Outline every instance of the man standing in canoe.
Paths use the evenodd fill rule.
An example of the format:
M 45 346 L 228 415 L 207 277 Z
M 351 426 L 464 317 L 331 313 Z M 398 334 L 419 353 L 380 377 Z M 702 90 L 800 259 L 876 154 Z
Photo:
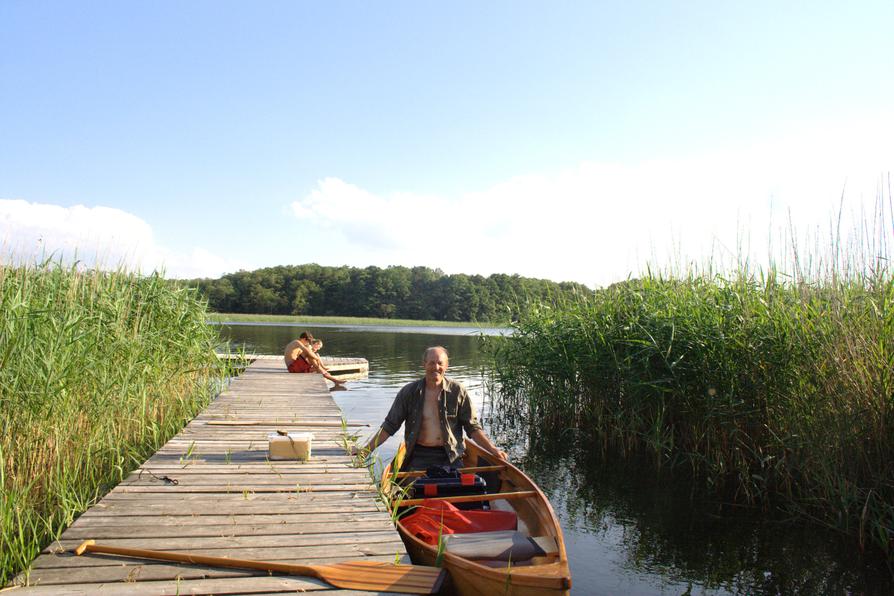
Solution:
M 460 384 L 445 377 L 449 362 L 447 350 L 439 345 L 425 350 L 423 357 L 425 377 L 405 385 L 398 393 L 386 418 L 377 434 L 362 449 L 352 446 L 352 455 L 373 450 L 393 435 L 405 424 L 405 438 L 406 452 L 403 469 L 423 469 L 435 465 L 457 465 L 464 452 L 463 432 L 485 450 L 503 460 L 507 458 L 505 453 L 494 445 L 479 424 L 474 406 L 465 388 Z
M 302 332 L 299 339 L 294 340 L 287 345 L 284 351 L 284 360 L 287 368 L 290 373 L 301 373 L 318 372 L 338 386 L 344 385 L 344 381 L 338 379 L 331 375 L 323 365 L 321 360 L 312 347 L 312 343 L 314 339 L 313 335 L 308 332 Z

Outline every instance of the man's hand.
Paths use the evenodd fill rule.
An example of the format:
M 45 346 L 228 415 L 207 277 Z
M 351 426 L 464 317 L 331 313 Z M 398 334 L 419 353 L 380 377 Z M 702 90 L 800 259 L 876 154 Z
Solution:
M 504 461 L 508 461 L 508 454 L 497 447 L 481 429 L 476 429 L 470 436 L 471 439 L 476 442 L 479 446 L 483 447 L 485 451 L 495 456 Z

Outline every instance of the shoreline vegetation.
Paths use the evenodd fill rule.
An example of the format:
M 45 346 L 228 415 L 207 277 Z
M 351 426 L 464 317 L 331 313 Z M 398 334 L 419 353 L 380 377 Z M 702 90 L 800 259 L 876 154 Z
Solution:
M 834 241 L 830 258 L 793 254 L 790 271 L 752 271 L 746 263 L 723 275 L 712 270 L 647 274 L 557 305 L 540 304 L 521 314 L 513 335 L 494 343 L 496 390 L 494 408 L 523 430 L 531 444 L 575 445 L 609 460 L 648 461 L 646 466 L 681 473 L 725 501 L 768 510 L 773 509 L 838 530 L 863 551 L 881 553 L 894 570 L 894 278 L 889 249 L 894 220 L 883 225 L 864 225 L 878 236 L 841 251 Z
M 206 323 L 206 307 L 193 290 L 180 289 L 157 275 L 146 276 L 124 272 L 84 271 L 47 261 L 27 268 L 0 264 L 0 479 L 0 587 L 13 579 L 73 520 L 129 474 L 196 415 L 219 390 L 226 374 L 214 354 L 218 334 Z
M 516 311 L 523 311 L 529 302 L 551 302 L 579 293 L 587 294 L 592 291 L 583 284 L 522 277 L 518 275 L 494 274 L 487 276 L 444 273 L 440 270 L 426 267 L 337 267 L 303 264 L 229 273 L 217 279 L 177 280 L 179 284 L 197 288 L 208 301 L 209 309 L 216 312 L 337 317 L 343 316 L 388 319 L 486 322 L 497 325 L 508 323 Z
M 399 319 L 391 319 L 371 317 L 331 316 L 281 315 L 232 313 L 208 313 L 207 320 L 216 323 L 286 323 L 298 325 L 304 324 L 309 326 L 320 325 L 371 326 L 414 327 L 487 328 L 497 328 L 501 325 L 480 322 L 468 322 L 425 320 Z

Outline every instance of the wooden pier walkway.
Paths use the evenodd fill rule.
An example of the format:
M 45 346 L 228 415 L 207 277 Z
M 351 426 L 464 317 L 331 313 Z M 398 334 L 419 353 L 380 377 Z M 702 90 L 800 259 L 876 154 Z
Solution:
M 270 575 L 264 572 L 176 564 L 98 554 L 74 556 L 71 551 L 86 539 L 117 546 L 196 553 L 237 558 L 307 564 L 321 564 L 351 560 L 411 562 L 384 508 L 376 502 L 376 490 L 366 468 L 354 468 L 343 447 L 342 415 L 320 374 L 286 374 L 281 358 L 258 358 L 203 412 L 124 481 L 71 525 L 64 534 L 35 560 L 28 578 L 29 587 L 14 589 L 9 594 L 268 594 L 325 591 L 336 594 L 352 594 L 311 578 Z M 276 430 L 314 432 L 311 461 L 267 461 L 267 435 Z

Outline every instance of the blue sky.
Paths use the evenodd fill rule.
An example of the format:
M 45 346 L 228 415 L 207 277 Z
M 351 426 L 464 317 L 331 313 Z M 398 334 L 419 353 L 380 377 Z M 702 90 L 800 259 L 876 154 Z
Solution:
M 2 0 L 0 9 L 0 246 L 17 257 L 47 250 L 106 263 L 124 259 L 145 270 L 163 266 L 169 276 L 207 276 L 277 264 L 424 265 L 455 273 L 509 273 L 602 285 L 638 273 L 647 261 L 659 266 L 745 253 L 760 262 L 788 226 L 823 237 L 844 193 L 847 216 L 871 208 L 894 163 L 894 3 L 542 2 L 53 2 Z

